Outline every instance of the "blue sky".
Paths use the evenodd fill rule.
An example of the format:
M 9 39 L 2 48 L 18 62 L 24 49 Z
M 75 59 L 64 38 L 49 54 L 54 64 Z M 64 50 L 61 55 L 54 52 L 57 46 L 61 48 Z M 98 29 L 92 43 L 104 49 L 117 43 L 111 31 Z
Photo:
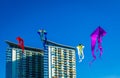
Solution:
M 8 40 L 12 41 L 16 43 L 17 43 L 16 38 L 17 36 L 21 36 L 24 40 L 25 44 L 26 45 L 34 47 L 41 48 L 41 42 L 37 32 L 38 29 L 43 28 L 48 32 L 48 39 L 62 44 L 69 45 L 75 47 L 80 43 L 81 43 L 85 46 L 84 50 L 85 58 L 82 63 L 79 63 L 77 53 L 76 54 L 76 60 L 77 78 L 120 78 L 120 60 L 119 62 L 120 57 L 120 53 L 119 49 L 120 39 L 119 32 L 120 34 L 120 1 L 118 0 L 0 0 L 0 52 L 0 78 L 5 78 L 5 53 L 7 46 L 7 44 L 3 41 Z M 90 39 L 90 34 L 100 25 L 107 33 L 105 37 L 103 37 L 102 47 L 103 45 L 103 52 L 102 59 L 97 58 L 95 62 L 92 65 L 92 67 L 89 67 L 88 63 L 92 60 L 91 50 L 90 45 L 91 44 Z M 99 52 L 95 55 L 99 56 Z

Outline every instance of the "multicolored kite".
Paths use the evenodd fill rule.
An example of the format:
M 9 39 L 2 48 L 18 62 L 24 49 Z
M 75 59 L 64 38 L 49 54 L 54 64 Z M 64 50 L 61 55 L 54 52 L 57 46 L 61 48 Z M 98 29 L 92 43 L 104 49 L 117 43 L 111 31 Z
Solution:
M 83 52 L 84 46 L 82 44 L 79 44 L 77 47 L 79 59 L 79 63 L 80 61 L 81 63 L 84 58 L 84 54 Z
M 18 37 L 15 39 L 18 40 L 18 45 L 22 50 L 23 53 L 24 51 L 24 42 L 22 38 Z
M 106 31 L 104 30 L 99 26 L 91 35 L 91 45 L 92 55 L 94 59 L 92 62 L 96 59 L 96 57 L 94 53 L 95 46 L 96 44 L 96 40 L 98 43 L 98 47 L 97 51 L 100 50 L 100 57 L 101 57 L 103 52 L 102 49 L 102 44 L 101 46 L 102 41 L 102 37 L 106 35 Z
M 46 30 L 42 29 L 40 30 L 38 30 L 38 34 L 40 35 L 41 40 L 43 43 L 44 48 L 45 50 L 45 46 L 47 39 L 47 34 Z

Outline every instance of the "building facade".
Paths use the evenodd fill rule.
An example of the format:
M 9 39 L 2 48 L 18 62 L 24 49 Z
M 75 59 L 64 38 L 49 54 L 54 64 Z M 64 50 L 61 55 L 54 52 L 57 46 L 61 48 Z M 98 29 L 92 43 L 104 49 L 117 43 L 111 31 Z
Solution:
M 43 62 L 44 62 L 43 57 L 43 50 L 35 48 L 33 48 L 25 46 L 25 49 L 23 54 L 22 51 L 18 46 L 18 45 L 12 42 L 8 41 L 5 42 L 9 45 L 6 51 L 6 78 L 44 78 L 44 71 L 43 73 L 44 69 Z
M 44 69 L 44 78 L 76 78 L 76 63 L 75 48 L 73 47 L 64 45 L 56 43 L 51 41 L 47 41 L 47 46 L 46 44 L 47 49 L 44 54 L 44 67 L 47 67 L 45 68 Z

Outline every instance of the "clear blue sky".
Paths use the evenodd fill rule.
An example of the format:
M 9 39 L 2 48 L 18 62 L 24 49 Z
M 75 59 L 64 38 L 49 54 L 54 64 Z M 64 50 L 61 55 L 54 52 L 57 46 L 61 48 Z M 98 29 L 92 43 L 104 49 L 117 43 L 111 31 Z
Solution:
M 77 71 L 77 78 L 120 78 L 120 60 L 119 62 L 120 56 L 120 50 L 119 52 L 120 46 L 120 1 L 118 0 L 0 0 L 0 78 L 5 78 L 5 53 L 7 46 L 7 44 L 3 41 L 5 40 L 9 40 L 14 42 L 17 43 L 16 38 L 17 36 L 21 36 L 24 40 L 25 44 L 26 45 L 34 47 L 41 48 L 41 42 L 39 37 L 37 33 L 37 30 L 41 28 L 45 28 L 47 30 L 48 34 L 48 39 L 52 40 L 59 43 L 72 46 L 75 47 L 80 43 L 84 44 L 85 48 L 84 49 L 85 58 L 82 63 L 79 63 L 77 53 L 76 54 L 77 63 L 76 61 Z M 103 48 L 103 52 L 102 59 L 97 58 L 97 59 L 92 65 L 90 68 L 88 64 L 92 59 L 90 44 L 90 35 L 99 25 L 106 30 L 107 34 L 103 39 L 103 43 L 102 44 Z M 99 53 L 97 53 L 98 57 Z

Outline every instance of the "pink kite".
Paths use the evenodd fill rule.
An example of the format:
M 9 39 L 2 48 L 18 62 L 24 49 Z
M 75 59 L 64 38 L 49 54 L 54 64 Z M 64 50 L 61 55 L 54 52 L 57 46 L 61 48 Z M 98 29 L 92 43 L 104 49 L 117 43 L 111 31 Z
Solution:
M 91 63 L 96 59 L 96 57 L 94 53 L 95 46 L 96 44 L 96 40 L 98 43 L 98 47 L 97 51 L 100 50 L 100 57 L 101 57 L 103 52 L 102 49 L 102 44 L 101 46 L 102 41 L 102 37 L 106 35 L 106 31 L 105 31 L 99 26 L 91 35 L 91 45 L 92 55 L 94 59 Z
M 18 41 L 18 45 L 22 50 L 23 53 L 24 51 L 24 42 L 22 38 L 18 37 L 16 38 Z

